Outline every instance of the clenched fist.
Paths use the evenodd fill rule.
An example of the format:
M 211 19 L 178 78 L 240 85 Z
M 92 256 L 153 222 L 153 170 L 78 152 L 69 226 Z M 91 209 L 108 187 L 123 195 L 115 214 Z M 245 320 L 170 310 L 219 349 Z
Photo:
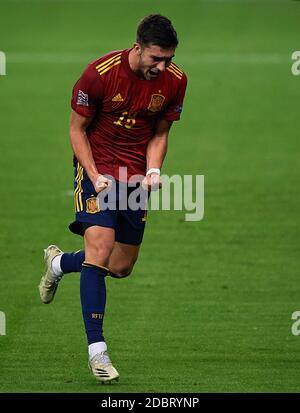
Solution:
M 102 191 L 107 188 L 110 189 L 112 185 L 112 181 L 104 176 L 100 174 L 99 175 L 95 177 L 92 181 L 93 184 L 96 192 L 98 193 Z
M 161 188 L 162 186 L 162 184 L 160 176 L 158 173 L 153 172 L 153 173 L 146 175 L 142 182 L 142 187 L 146 190 L 151 191 L 155 191 Z

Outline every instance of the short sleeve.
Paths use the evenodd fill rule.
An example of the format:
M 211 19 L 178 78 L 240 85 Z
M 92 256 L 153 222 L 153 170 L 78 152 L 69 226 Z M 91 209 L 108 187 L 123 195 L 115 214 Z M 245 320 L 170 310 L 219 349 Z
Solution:
M 95 113 L 103 98 L 103 87 L 101 79 L 96 69 L 90 64 L 83 73 L 82 75 L 73 87 L 71 105 L 72 109 L 80 115 L 86 117 L 92 117 Z
M 171 103 L 166 109 L 162 116 L 163 119 L 171 121 L 177 121 L 181 118 L 180 117 L 182 111 L 184 98 L 187 84 L 187 77 L 184 75 L 180 82 L 180 85 L 179 85 L 177 94 L 174 99 Z

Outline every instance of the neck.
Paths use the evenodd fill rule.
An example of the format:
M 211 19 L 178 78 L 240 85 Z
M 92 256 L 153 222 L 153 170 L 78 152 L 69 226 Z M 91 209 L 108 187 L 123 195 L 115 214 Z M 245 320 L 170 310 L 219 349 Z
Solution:
M 139 57 L 134 49 L 131 49 L 128 56 L 128 62 L 131 69 L 138 77 L 143 79 L 144 78 L 139 68 Z

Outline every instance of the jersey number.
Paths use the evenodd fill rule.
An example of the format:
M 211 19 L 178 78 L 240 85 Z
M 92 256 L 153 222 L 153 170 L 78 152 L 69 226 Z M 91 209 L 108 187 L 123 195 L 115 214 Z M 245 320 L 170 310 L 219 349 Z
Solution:
M 124 111 L 117 121 L 112 122 L 116 125 L 123 126 L 128 129 L 132 128 L 135 124 L 136 122 L 135 118 L 137 114 L 137 112 L 132 112 L 130 113 L 126 111 Z

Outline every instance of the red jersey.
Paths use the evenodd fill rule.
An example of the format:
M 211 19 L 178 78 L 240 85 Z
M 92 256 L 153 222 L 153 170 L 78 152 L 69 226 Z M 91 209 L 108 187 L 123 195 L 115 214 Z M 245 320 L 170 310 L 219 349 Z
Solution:
M 127 167 L 128 178 L 136 174 L 145 175 L 146 169 L 146 153 L 148 142 L 154 135 L 156 123 L 161 119 L 172 121 L 179 120 L 187 82 L 186 76 L 180 68 L 173 63 L 154 80 L 141 80 L 132 70 L 129 65 L 128 56 L 131 49 L 112 52 L 89 64 L 73 88 L 71 108 L 83 117 L 93 117 L 91 123 L 87 129 L 87 135 L 91 148 L 94 160 L 99 173 L 111 175 L 118 180 L 119 167 Z

